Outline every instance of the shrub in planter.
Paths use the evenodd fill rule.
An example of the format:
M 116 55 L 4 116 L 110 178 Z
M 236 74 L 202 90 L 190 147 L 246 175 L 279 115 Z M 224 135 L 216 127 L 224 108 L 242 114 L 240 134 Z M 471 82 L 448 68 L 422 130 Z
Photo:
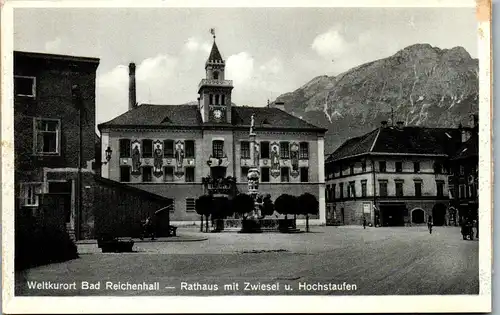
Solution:
M 203 195 L 198 198 L 195 203 L 195 208 L 196 212 L 200 215 L 201 222 L 200 229 L 201 233 L 203 230 L 203 216 L 207 217 L 206 218 L 206 232 L 208 232 L 208 217 L 210 214 L 213 204 L 213 197 L 209 195 Z

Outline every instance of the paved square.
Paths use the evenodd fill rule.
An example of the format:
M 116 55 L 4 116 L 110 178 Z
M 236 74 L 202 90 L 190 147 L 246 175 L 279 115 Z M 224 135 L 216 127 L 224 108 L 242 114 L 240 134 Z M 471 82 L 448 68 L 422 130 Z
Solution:
M 180 228 L 177 232 L 182 235 L 204 235 L 208 240 L 196 242 L 158 242 L 138 243 L 134 245 L 135 253 L 101 254 L 95 244 L 79 245 L 80 258 L 72 261 L 33 268 L 16 275 L 16 295 L 218 295 L 251 294 L 281 295 L 288 294 L 386 295 L 399 294 L 479 294 L 478 241 L 463 241 L 458 227 L 436 227 L 430 236 L 425 226 L 417 227 L 383 228 L 342 227 L 312 227 L 312 233 L 292 234 L 265 233 L 261 234 L 215 233 L 209 234 L 199 233 L 196 229 Z M 73 287 L 65 289 L 33 289 L 35 282 L 77 284 Z

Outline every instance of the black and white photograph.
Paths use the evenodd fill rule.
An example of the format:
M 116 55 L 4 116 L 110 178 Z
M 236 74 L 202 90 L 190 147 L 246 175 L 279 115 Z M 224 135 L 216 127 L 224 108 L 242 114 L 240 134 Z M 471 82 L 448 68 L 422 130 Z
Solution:
M 489 1 L 410 1 L 400 7 L 393 1 L 337 1 L 315 5 L 304 2 L 251 4 L 210 1 L 205 4 L 152 2 L 142 7 L 125 2 L 42 2 L 7 1 L 2 9 L 2 207 L 4 283 L 3 298 L 9 313 L 110 312 L 146 312 L 154 310 L 184 312 L 270 311 L 289 312 L 491 311 L 492 192 L 492 129 Z

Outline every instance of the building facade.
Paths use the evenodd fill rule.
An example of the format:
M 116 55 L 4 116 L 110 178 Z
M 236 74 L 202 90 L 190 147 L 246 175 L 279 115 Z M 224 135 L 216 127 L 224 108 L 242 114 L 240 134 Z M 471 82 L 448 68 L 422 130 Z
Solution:
M 211 52 L 205 66 L 206 77 L 201 80 L 198 86 L 198 105 L 137 105 L 135 101 L 135 64 L 130 65 L 129 111 L 99 126 L 102 148 L 109 148 L 114 152 L 109 163 L 102 166 L 102 176 L 120 182 L 173 199 L 174 203 L 170 213 L 172 222 L 176 224 L 196 222 L 199 216 L 195 212 L 195 200 L 206 192 L 203 183 L 208 178 L 217 179 L 234 178 L 237 192 L 247 192 L 247 174 L 252 162 L 251 155 L 252 151 L 260 169 L 260 192 L 271 194 L 273 199 L 284 193 L 296 195 L 308 192 L 316 196 L 320 203 L 320 214 L 315 221 L 321 223 L 325 221 L 324 176 L 324 135 L 325 131 L 281 110 L 280 104 L 264 107 L 253 107 L 235 106 L 231 101 L 233 83 L 225 78 L 225 63 L 214 40 Z M 256 145 L 251 149 L 249 135 L 251 125 L 256 136 Z
M 401 121 L 395 126 L 389 126 L 383 121 L 382 126 L 362 136 L 348 140 L 326 159 L 326 174 L 327 224 L 362 224 L 364 218 L 373 225 L 388 226 L 399 226 L 426 223 L 430 215 L 435 225 L 446 225 L 456 221 L 456 213 L 449 207 L 448 178 L 450 166 L 449 159 L 460 143 L 460 136 L 458 129 L 411 127 L 404 126 Z
M 85 178 L 92 173 L 91 161 L 95 159 L 95 85 L 96 71 L 100 59 L 14 51 L 14 127 L 16 202 L 16 208 L 26 211 L 35 211 L 40 203 L 40 193 L 56 193 L 67 194 L 68 204 L 65 215 L 68 230 L 74 232 L 78 225 L 78 216 L 76 210 L 79 206 L 77 194 L 78 188 L 77 174 L 79 165 Z M 82 200 L 88 198 L 82 186 Z M 82 140 L 80 158 L 80 123 Z M 83 209 L 89 214 L 92 209 Z
M 477 115 L 472 115 L 471 123 L 469 127 L 458 127 L 462 136 L 462 143 L 458 150 L 450 159 L 450 174 L 449 178 L 450 196 L 450 206 L 458 215 L 459 221 L 469 219 L 477 220 L 478 216 L 479 194 L 479 168 L 478 164 L 479 160 L 479 153 L 478 146 L 479 140 L 478 119 Z

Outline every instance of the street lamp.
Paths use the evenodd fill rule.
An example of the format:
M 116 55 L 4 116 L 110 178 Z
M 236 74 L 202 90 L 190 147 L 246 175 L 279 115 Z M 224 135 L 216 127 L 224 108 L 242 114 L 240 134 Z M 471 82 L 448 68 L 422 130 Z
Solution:
M 113 152 L 112 149 L 108 146 L 106 150 L 105 151 L 105 157 L 106 161 L 102 163 L 106 164 L 111 160 L 112 152 Z

